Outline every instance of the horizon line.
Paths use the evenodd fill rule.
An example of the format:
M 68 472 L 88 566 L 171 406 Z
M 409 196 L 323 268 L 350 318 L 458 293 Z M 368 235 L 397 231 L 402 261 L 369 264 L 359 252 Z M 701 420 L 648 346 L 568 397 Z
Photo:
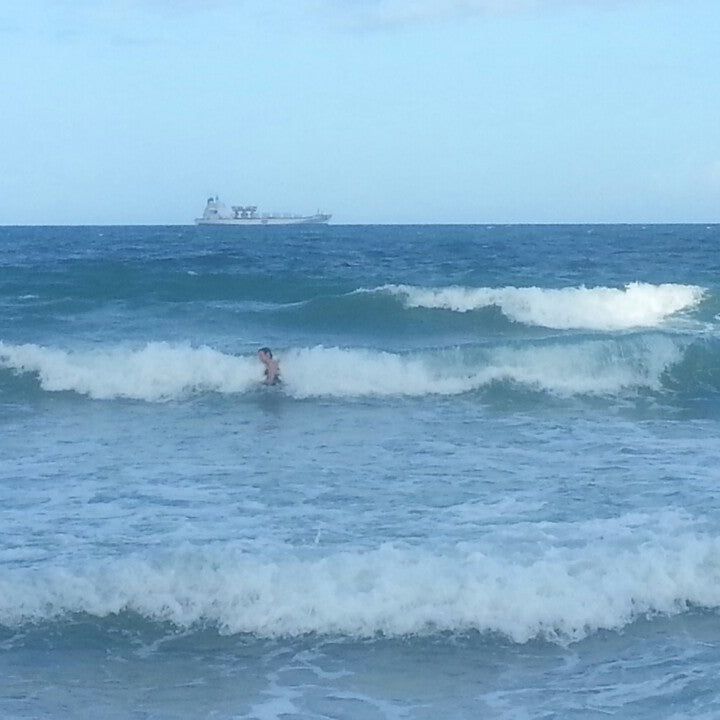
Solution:
M 657 220 L 641 221 L 505 221 L 495 222 L 491 221 L 475 222 L 366 222 L 344 223 L 324 223 L 312 224 L 302 223 L 283 225 L 259 225 L 255 226 L 229 225 L 199 225 L 192 223 L 46 223 L 25 224 L 21 223 L 0 224 L 0 228 L 55 228 L 64 227 L 68 228 L 95 227 L 187 227 L 202 228 L 215 227 L 236 229 L 249 227 L 254 228 L 273 229 L 293 227 L 315 228 L 322 227 L 375 227 L 379 226 L 398 227 L 474 227 L 547 226 L 672 226 L 704 225 L 709 226 L 720 225 L 720 219 L 704 221 L 661 221 Z

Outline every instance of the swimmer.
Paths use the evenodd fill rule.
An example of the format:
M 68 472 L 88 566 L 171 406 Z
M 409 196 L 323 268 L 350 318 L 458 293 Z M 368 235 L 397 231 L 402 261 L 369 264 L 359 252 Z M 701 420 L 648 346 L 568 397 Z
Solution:
M 258 352 L 258 356 L 260 360 L 265 366 L 264 374 L 265 374 L 264 384 L 269 385 L 275 385 L 281 382 L 279 364 L 273 357 L 271 350 L 267 347 L 263 347 Z

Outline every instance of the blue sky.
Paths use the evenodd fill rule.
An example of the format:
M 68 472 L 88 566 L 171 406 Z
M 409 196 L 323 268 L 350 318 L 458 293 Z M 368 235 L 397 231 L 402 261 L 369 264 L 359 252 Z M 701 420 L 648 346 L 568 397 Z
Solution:
M 229 203 L 255 203 L 265 211 L 332 212 L 335 223 L 450 222 L 720 222 L 720 2 L 716 0 L 307 0 L 29 0 L 20 4 L 0 0 L 0 160 L 0 224 L 188 223 L 201 211 L 207 195 L 218 194 Z

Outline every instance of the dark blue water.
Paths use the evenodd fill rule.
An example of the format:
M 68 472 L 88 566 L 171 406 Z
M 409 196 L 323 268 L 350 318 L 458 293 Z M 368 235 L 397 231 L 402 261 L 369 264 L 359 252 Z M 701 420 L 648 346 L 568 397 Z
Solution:
M 330 226 L 289 228 L 0 228 L 0 713 L 3 717 L 214 718 L 472 718 L 715 717 L 720 710 L 716 679 L 720 665 L 720 516 L 716 493 L 720 463 L 720 226 Z M 265 388 L 256 349 L 267 344 L 276 352 L 283 383 Z

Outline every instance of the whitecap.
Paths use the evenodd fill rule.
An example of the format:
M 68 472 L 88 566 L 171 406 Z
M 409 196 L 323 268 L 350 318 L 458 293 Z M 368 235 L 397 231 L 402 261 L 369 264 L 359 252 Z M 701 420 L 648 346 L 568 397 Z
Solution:
M 634 282 L 621 288 L 603 287 L 578 287 L 550 288 L 528 287 L 477 288 L 456 286 L 434 288 L 405 285 L 387 285 L 360 292 L 387 293 L 398 297 L 406 308 L 440 309 L 463 313 L 495 306 L 512 321 L 532 326 L 541 326 L 556 329 L 618 330 L 655 327 L 674 314 L 694 308 L 704 299 L 707 290 L 698 286 L 666 283 L 658 285 Z

